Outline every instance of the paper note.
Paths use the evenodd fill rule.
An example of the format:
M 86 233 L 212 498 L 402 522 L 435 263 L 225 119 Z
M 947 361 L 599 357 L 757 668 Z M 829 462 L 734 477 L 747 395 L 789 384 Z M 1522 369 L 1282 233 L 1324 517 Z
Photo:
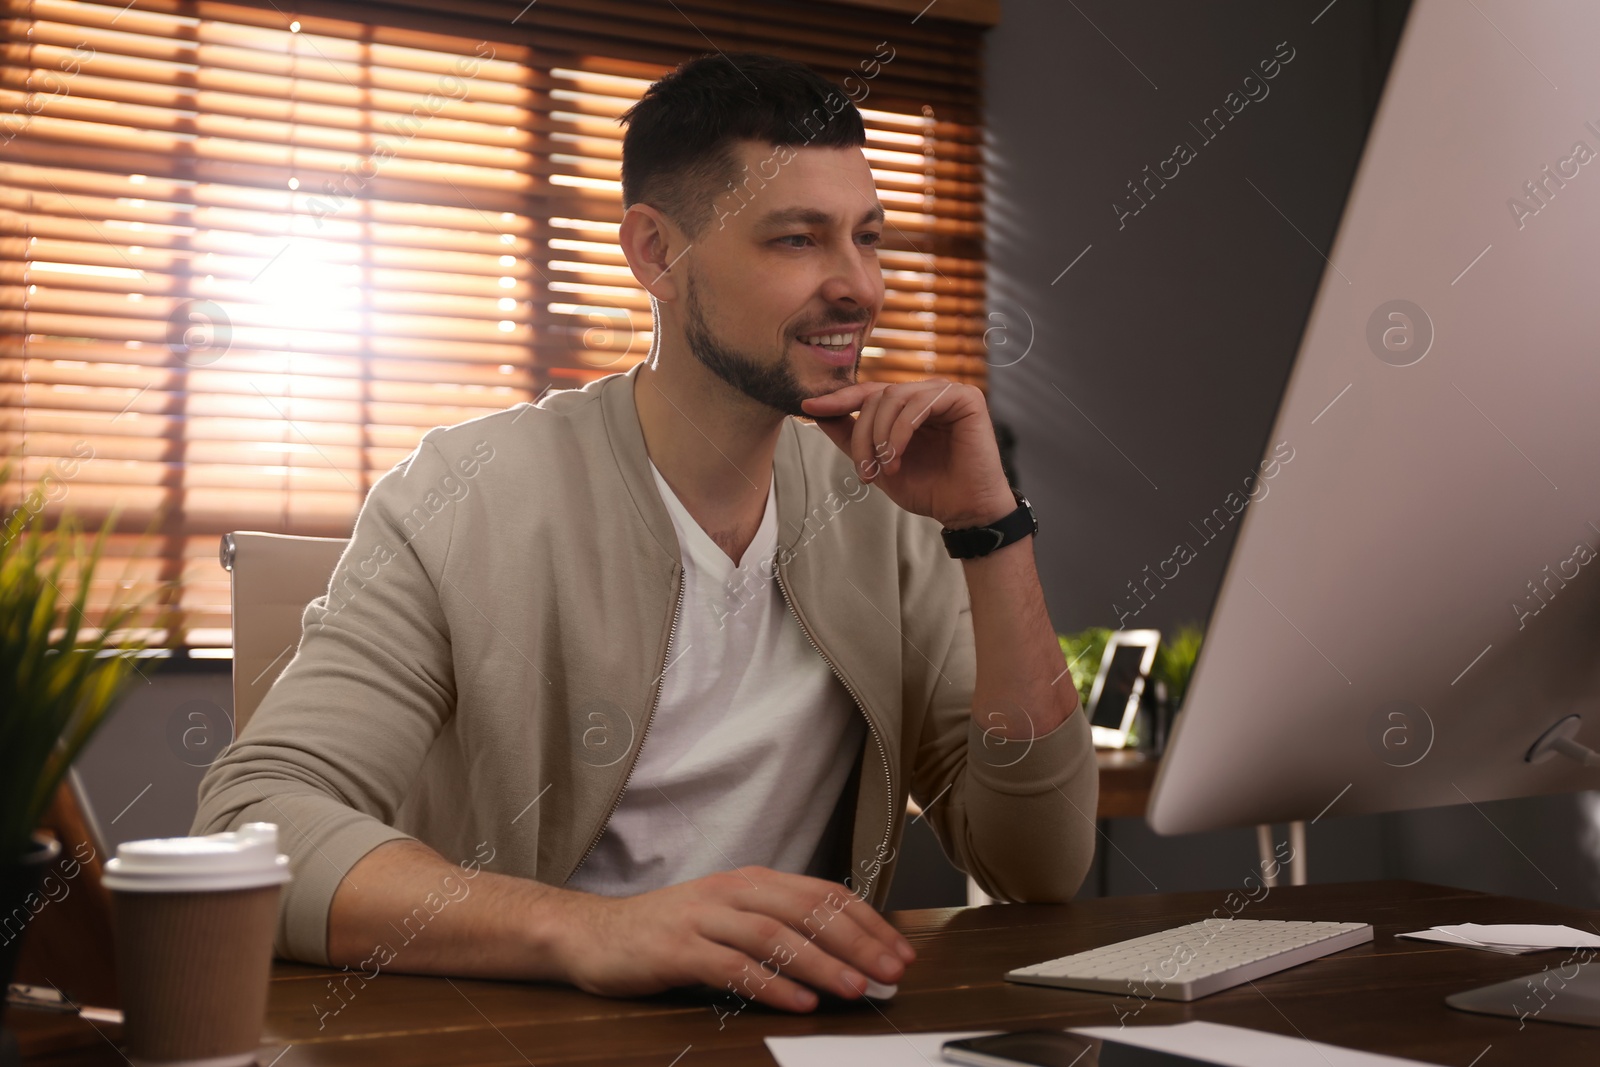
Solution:
M 1434 941 L 1507 954 L 1519 954 L 1563 948 L 1600 948 L 1600 936 L 1561 925 L 1515 924 L 1482 925 L 1478 924 L 1459 924 L 1450 926 L 1436 926 L 1428 930 L 1396 935 L 1403 938 Z
M 926 1067 L 944 1065 L 940 1050 L 945 1041 L 990 1034 L 996 1030 L 925 1032 L 862 1036 L 766 1037 L 765 1042 L 770 1053 L 781 1067 Z
M 1188 1022 L 1169 1026 L 1090 1027 L 1073 1029 L 1072 1033 L 1133 1046 L 1201 1058 L 1226 1067 L 1284 1067 L 1285 1063 L 1321 1067 L 1437 1067 L 1424 1062 L 1357 1051 L 1294 1037 L 1205 1022 Z M 765 1043 L 780 1067 L 939 1067 L 945 1063 L 939 1052 L 945 1041 L 997 1032 L 993 1031 L 944 1031 L 864 1036 L 767 1037 Z
M 1437 942 L 1465 948 L 1515 955 L 1543 951 L 1539 946 L 1521 946 L 1486 944 L 1471 939 L 1455 933 L 1448 933 L 1442 930 L 1432 929 L 1428 930 L 1398 934 L 1400 938 Z
M 1581 931 L 1562 925 L 1518 924 L 1500 924 L 1494 925 L 1463 924 L 1455 926 L 1434 928 L 1460 934 L 1486 944 L 1525 945 L 1548 949 L 1557 948 L 1600 948 L 1600 934 Z

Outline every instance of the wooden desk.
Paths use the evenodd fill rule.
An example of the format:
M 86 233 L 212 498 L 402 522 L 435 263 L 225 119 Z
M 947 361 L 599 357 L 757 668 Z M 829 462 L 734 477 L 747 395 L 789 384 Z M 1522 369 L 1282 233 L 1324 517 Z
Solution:
M 790 1015 L 753 1005 L 719 1023 L 710 992 L 685 991 L 628 1001 L 603 999 L 559 986 L 379 975 L 319 1030 L 315 1005 L 331 1002 L 325 969 L 276 963 L 261 1064 L 301 1065 L 605 1065 L 655 1067 L 773 1063 L 762 1042 L 763 1036 L 1116 1024 L 1122 1012 L 1131 1026 L 1200 1019 L 1307 1037 L 1332 1044 L 1460 1066 L 1594 1064 L 1600 1031 L 1553 1024 L 1459 1013 L 1443 1004 L 1446 994 L 1561 965 L 1566 952 L 1514 957 L 1398 939 L 1393 935 L 1439 923 L 1529 921 L 1587 927 L 1600 913 L 1408 882 L 1281 887 L 1242 909 L 1240 918 L 1295 918 L 1371 922 L 1376 930 L 1375 942 L 1186 1005 L 1006 983 L 1000 975 L 1009 968 L 1226 912 L 1226 890 L 1088 900 L 1064 905 L 1013 905 L 895 912 L 890 916 L 920 952 L 892 1004 L 830 1002 L 809 1015 Z M 36 1064 L 124 1064 L 108 1040 L 94 1047 L 29 1061 Z
M 1097 818 L 1144 818 L 1160 759 L 1135 750 L 1097 750 L 1096 756 L 1099 774 L 1099 801 Z

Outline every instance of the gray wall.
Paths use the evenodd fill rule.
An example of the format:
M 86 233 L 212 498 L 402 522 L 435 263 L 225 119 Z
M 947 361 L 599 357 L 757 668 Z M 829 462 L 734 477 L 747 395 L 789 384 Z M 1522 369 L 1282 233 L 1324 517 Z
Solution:
M 1018 474 L 1040 514 L 1039 563 L 1048 601 L 1060 629 L 1117 623 L 1116 603 L 1138 609 L 1126 587 L 1182 540 L 1200 541 L 1188 524 L 1208 515 L 1256 467 L 1324 262 L 1318 250 L 1331 242 L 1378 86 L 1373 0 L 1342 0 L 1313 27 L 1302 2 L 1146 3 L 1008 0 L 987 54 L 992 322 L 1006 333 L 991 333 L 991 404 L 1017 433 Z M 1209 545 L 1128 624 L 1166 626 L 1206 618 L 1231 544 L 1231 532 Z M 1269 82 L 1266 98 L 1250 103 L 1208 144 L 1193 129 L 1281 43 L 1295 55 Z M 1126 185 L 1168 157 L 1181 139 L 1198 152 L 1138 213 L 1119 221 L 1113 204 L 1136 204 Z M 1016 361 L 1031 328 L 1031 350 Z
M 991 264 L 990 407 L 1016 433 L 1016 471 L 1040 518 L 1037 556 L 1047 602 L 1058 631 L 1120 623 L 1164 629 L 1207 618 L 1233 535 L 1203 545 L 1197 558 L 1142 608 L 1126 588 L 1184 539 L 1201 544 L 1190 525 L 1219 505 L 1258 462 L 1332 238 L 1405 6 L 1388 0 L 1245 0 L 1200 4 L 1169 0 L 1007 0 L 987 50 Z M 1600 796 L 1593 793 L 1388 816 L 1323 820 L 1310 829 L 1310 875 L 1316 881 L 1404 877 L 1593 906 L 1600 903 Z M 1113 893 L 1239 886 L 1256 858 L 1251 831 L 1158 838 L 1138 820 L 1112 822 L 1104 885 Z M 1193 128 L 1282 43 L 1295 55 L 1208 143 Z M 1168 157 L 1181 139 L 1197 152 L 1163 188 L 1152 181 L 1143 209 L 1120 220 L 1113 204 L 1137 207 L 1126 185 Z M 1102 871 L 1094 873 L 1084 891 L 1097 892 Z

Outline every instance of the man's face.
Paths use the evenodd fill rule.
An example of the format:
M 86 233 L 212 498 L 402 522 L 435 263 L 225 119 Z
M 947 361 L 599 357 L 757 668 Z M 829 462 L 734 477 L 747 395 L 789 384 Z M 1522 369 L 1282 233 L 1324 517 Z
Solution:
M 882 232 L 882 214 L 866 159 L 858 148 L 778 148 L 746 141 L 735 155 L 749 169 L 739 171 L 735 190 L 725 190 L 716 198 L 713 216 L 685 261 L 684 331 L 689 348 L 702 363 L 741 393 L 788 415 L 803 415 L 800 400 L 834 391 L 856 381 L 860 355 L 883 304 L 884 285 L 876 251 Z

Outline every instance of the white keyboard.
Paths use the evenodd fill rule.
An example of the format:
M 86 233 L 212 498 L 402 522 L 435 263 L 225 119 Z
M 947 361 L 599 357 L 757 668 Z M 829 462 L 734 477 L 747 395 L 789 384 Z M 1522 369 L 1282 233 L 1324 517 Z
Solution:
M 1373 940 L 1371 924 L 1303 921 L 1210 919 L 1008 971 L 1006 979 L 1016 982 L 1180 1001 L 1190 1001 Z

